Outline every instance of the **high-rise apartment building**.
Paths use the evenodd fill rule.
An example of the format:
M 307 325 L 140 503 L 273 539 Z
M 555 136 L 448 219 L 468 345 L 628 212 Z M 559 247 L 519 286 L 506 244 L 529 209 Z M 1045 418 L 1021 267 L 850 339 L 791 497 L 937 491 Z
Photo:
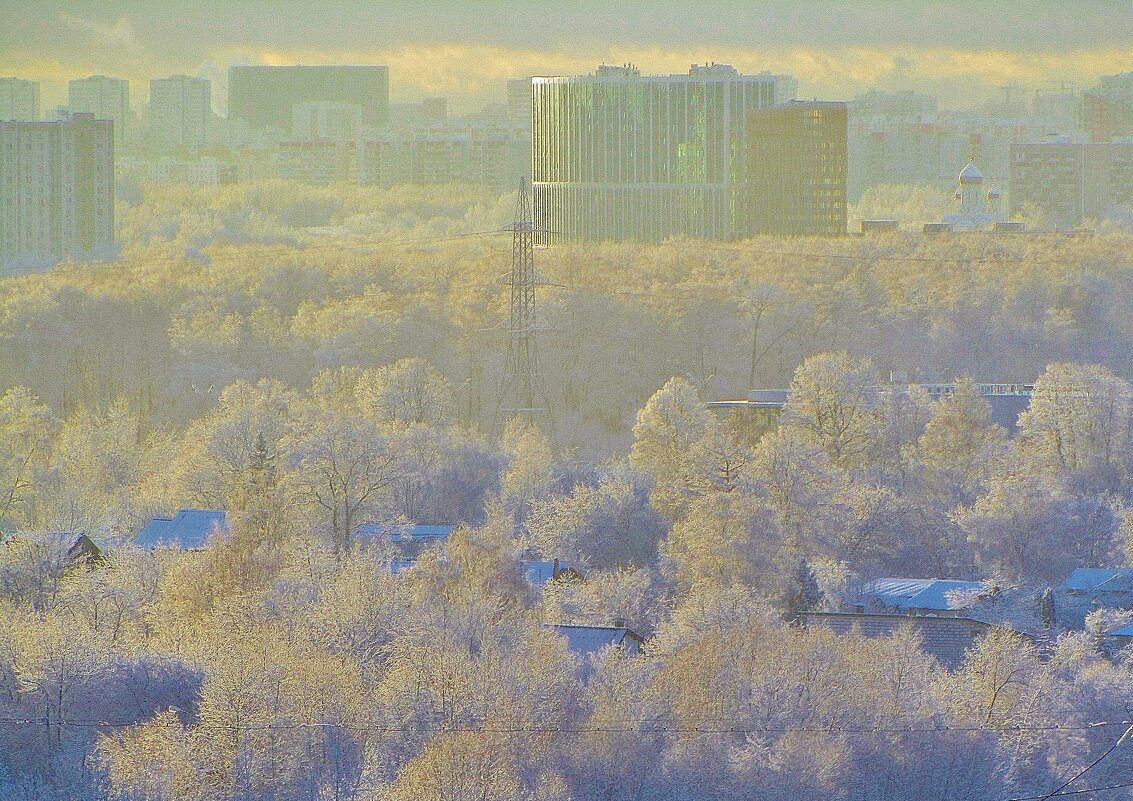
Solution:
M 1082 122 L 1091 142 L 1106 143 L 1116 138 L 1133 136 L 1133 71 L 1101 78 L 1098 87 L 1084 93 L 1082 97 Z
M 790 235 L 840 235 L 846 233 L 847 217 L 846 181 L 847 171 L 847 108 L 844 102 L 792 102 L 749 112 L 747 133 L 749 146 L 747 160 L 751 189 L 751 228 L 740 233 Z
M 1013 146 L 1010 170 L 1009 211 L 1012 216 L 1037 212 L 1041 215 L 1043 224 L 1053 228 L 1075 228 L 1090 220 L 1101 220 L 1119 213 L 1121 208 L 1133 208 L 1133 142 L 1074 142 L 1066 138 L 1056 137 L 1046 142 L 1021 144 Z
M 658 241 L 675 235 L 726 241 L 745 234 L 749 227 L 750 180 L 746 168 L 748 112 L 793 99 L 798 88 L 794 78 L 767 73 L 742 75 L 729 65 L 692 66 L 684 75 L 644 76 L 634 67 L 602 66 L 592 75 L 580 77 L 541 77 L 532 79 L 532 174 L 536 226 L 552 233 L 539 235 L 548 241 L 599 240 Z
M 39 119 L 40 107 L 40 87 L 38 82 L 10 77 L 0 79 L 0 121 L 34 121 Z
M 157 152 L 170 152 L 180 149 L 198 149 L 206 144 L 211 118 L 211 82 L 206 79 L 178 75 L 163 79 L 150 80 L 150 104 L 149 115 L 151 144 Z
M 288 132 L 293 121 L 293 107 L 305 103 L 342 103 L 361 106 L 364 125 L 385 128 L 389 119 L 389 91 L 388 70 L 386 66 L 365 65 L 257 66 L 234 66 L 229 69 L 229 118 L 242 120 L 252 129 L 272 127 Z
M 111 121 L 93 119 L 93 115 L 76 115 L 66 122 L 0 122 L 0 265 L 8 269 L 45 266 L 66 258 L 96 258 L 109 256 L 113 248 L 114 201 L 114 148 Z
M 512 79 L 507 80 L 507 118 L 510 123 L 530 126 L 531 122 L 532 98 L 532 79 L 528 78 Z
M 72 113 L 92 113 L 96 119 L 113 121 L 114 129 L 114 141 L 116 149 L 121 151 L 128 143 L 129 96 L 129 83 L 121 79 L 98 75 L 69 82 L 68 110 Z
M 333 102 L 300 103 L 293 107 L 292 136 L 293 140 L 310 141 L 327 139 L 337 141 L 343 141 L 355 138 L 362 128 L 362 110 L 359 105 Z

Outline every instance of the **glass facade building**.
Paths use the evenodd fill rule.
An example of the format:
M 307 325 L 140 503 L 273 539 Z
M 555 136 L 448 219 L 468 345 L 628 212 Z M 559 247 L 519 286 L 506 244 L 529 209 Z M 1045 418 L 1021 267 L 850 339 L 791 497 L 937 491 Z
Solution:
M 726 241 L 748 234 L 749 227 L 750 180 L 746 166 L 747 146 L 746 128 L 749 111 L 793 100 L 798 84 L 790 77 L 770 74 L 742 75 L 728 65 L 693 66 L 687 75 L 642 76 L 636 68 L 602 66 L 592 75 L 581 77 L 548 77 L 532 79 L 532 175 L 536 221 L 544 242 L 623 240 L 658 241 L 675 235 Z

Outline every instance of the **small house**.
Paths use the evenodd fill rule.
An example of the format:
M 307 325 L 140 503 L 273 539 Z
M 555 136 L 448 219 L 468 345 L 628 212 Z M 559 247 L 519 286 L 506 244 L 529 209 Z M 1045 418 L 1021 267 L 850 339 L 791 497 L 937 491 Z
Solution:
M 832 612 L 802 612 L 799 616 L 800 623 L 807 628 L 823 626 L 839 635 L 855 633 L 868 638 L 886 637 L 903 630 L 912 630 L 920 637 L 922 651 L 933 657 L 946 669 L 955 670 L 961 667 L 967 654 L 992 627 L 988 623 L 964 617 L 942 617 Z
M 868 611 L 896 613 L 911 615 L 962 616 L 986 590 L 982 582 L 940 579 L 881 578 L 866 584 L 862 589 L 864 605 Z
M 1073 570 L 1064 582 L 1064 588 L 1068 597 L 1089 601 L 1093 605 L 1114 608 L 1133 609 L 1133 568 L 1081 568 Z
M 548 624 L 549 628 L 565 638 L 568 651 L 579 657 L 582 667 L 582 677 L 585 682 L 593 672 L 593 660 L 608 649 L 615 648 L 633 656 L 640 655 L 645 638 L 625 626 L 606 626 L 563 624 Z
M 201 550 L 207 546 L 209 538 L 215 533 L 228 538 L 231 532 L 225 511 L 204 509 L 181 509 L 172 517 L 155 517 L 135 536 L 134 542 L 137 546 L 150 550 L 162 547 L 184 550 Z

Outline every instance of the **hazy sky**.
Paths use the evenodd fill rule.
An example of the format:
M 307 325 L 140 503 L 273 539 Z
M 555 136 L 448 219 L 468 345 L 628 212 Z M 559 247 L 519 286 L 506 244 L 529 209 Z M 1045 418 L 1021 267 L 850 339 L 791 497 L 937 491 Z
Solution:
M 0 0 L 0 74 L 42 80 L 44 107 L 66 102 L 66 80 L 99 72 L 131 79 L 133 105 L 145 104 L 148 78 L 200 71 L 216 79 L 222 102 L 224 69 L 231 63 L 389 63 L 393 99 L 438 95 L 468 96 L 458 110 L 503 97 L 503 79 L 520 75 L 586 73 L 600 62 L 634 62 L 647 72 L 685 71 L 691 62 L 722 61 L 748 71 L 788 72 L 800 80 L 800 96 L 845 99 L 868 87 L 922 89 L 953 105 L 977 104 L 1006 83 L 1036 88 L 1062 79 L 1087 89 L 1099 75 L 1133 70 L 1133 2 L 1125 0 L 996 0 L 944 2 L 921 0 L 725 0 L 697 3 L 692 0 L 515 2 L 391 0 Z

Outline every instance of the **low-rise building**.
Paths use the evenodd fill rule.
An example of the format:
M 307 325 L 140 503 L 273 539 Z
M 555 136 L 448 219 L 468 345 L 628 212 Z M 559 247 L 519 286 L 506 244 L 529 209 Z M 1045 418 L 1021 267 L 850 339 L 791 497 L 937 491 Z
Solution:
M 161 547 L 183 550 L 199 550 L 206 547 L 211 537 L 216 536 L 229 537 L 231 533 L 226 512 L 222 510 L 198 509 L 180 509 L 171 517 L 154 517 L 133 539 L 135 545 L 150 550 Z
M 856 634 L 869 638 L 889 637 L 904 631 L 914 632 L 919 638 L 922 650 L 934 658 L 947 670 L 956 670 L 962 667 L 967 655 L 992 628 L 990 624 L 962 616 L 940 617 L 830 612 L 801 612 L 798 623 L 807 628 L 824 627 L 840 635 Z
M 988 592 L 981 582 L 941 579 L 880 578 L 863 585 L 860 589 L 861 598 L 866 609 L 911 615 L 926 615 L 960 617 Z

